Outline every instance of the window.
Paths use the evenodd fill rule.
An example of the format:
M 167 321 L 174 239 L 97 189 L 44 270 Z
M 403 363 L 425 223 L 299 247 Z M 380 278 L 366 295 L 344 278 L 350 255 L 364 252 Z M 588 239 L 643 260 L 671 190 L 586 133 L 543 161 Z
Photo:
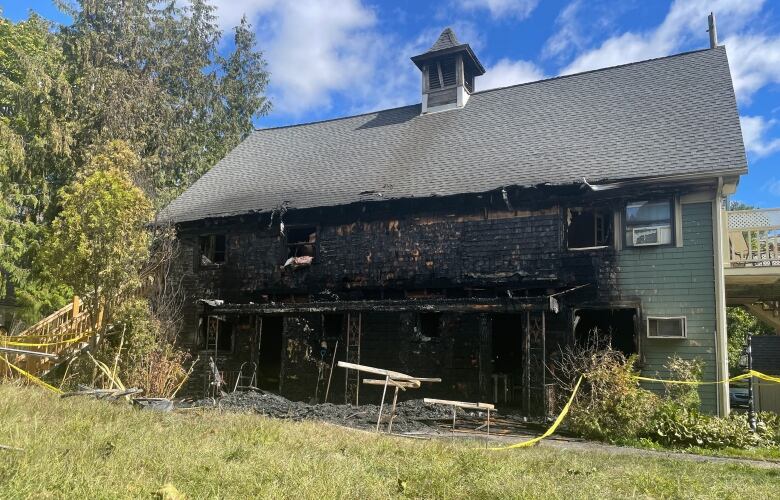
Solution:
M 314 258 L 316 255 L 317 232 L 316 227 L 292 227 L 287 229 L 287 236 L 288 258 L 310 257 Z
M 687 338 L 687 322 L 685 317 L 648 317 L 647 322 L 647 334 L 649 338 Z
M 602 210 L 585 208 L 572 208 L 568 210 L 567 229 L 567 240 L 568 248 L 573 249 L 600 247 L 609 245 L 612 238 L 612 213 L 606 210 Z
M 630 203 L 626 206 L 625 218 L 626 238 L 626 246 L 647 246 L 671 244 L 673 239 L 672 220 L 672 205 L 670 200 L 663 201 L 642 201 Z
M 221 317 L 215 316 L 207 316 L 205 324 L 201 323 L 204 330 L 202 349 L 220 352 L 230 352 L 233 348 L 233 331 L 232 324 Z
M 430 338 L 436 338 L 440 337 L 440 313 L 424 313 L 419 315 L 420 328 L 422 336 Z
M 210 266 L 222 264 L 226 261 L 227 248 L 226 245 L 226 236 L 223 234 L 212 234 L 199 237 L 200 261 L 200 266 Z
M 634 320 L 638 314 L 637 308 L 589 308 L 579 309 L 574 312 L 573 325 L 575 342 L 580 345 L 595 344 L 601 346 L 609 345 L 613 349 L 621 352 L 627 356 L 638 353 L 640 347 L 637 332 L 639 324 Z

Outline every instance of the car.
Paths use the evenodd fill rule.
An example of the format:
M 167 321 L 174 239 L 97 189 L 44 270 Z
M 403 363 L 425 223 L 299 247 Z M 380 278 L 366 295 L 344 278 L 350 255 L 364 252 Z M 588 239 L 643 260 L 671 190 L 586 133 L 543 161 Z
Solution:
M 729 396 L 730 404 L 731 408 L 749 409 L 749 389 L 742 387 L 730 387 L 729 392 Z

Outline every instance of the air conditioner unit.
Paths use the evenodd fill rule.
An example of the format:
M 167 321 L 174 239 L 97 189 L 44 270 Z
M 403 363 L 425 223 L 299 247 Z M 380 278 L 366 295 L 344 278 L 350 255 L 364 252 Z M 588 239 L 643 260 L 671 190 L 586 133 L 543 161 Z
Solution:
M 671 243 L 671 225 L 657 225 L 659 226 L 636 227 L 632 228 L 631 233 L 633 246 L 647 246 L 662 245 Z

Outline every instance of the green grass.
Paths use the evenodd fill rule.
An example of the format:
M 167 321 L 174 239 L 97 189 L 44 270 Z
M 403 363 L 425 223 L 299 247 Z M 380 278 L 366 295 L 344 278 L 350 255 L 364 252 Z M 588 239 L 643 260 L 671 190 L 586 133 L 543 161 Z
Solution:
M 316 423 L 291 423 L 238 414 L 163 414 L 137 411 L 122 405 L 76 398 L 61 400 L 36 388 L 0 385 L 0 444 L 24 448 L 24 452 L 0 450 L 0 498 L 148 498 L 168 482 L 191 498 L 386 498 L 391 497 L 462 498 L 682 497 L 767 498 L 776 495 L 780 470 L 755 468 L 745 465 L 706 464 L 672 459 L 571 451 L 545 447 L 504 451 L 487 451 L 470 442 L 421 441 L 383 436 Z

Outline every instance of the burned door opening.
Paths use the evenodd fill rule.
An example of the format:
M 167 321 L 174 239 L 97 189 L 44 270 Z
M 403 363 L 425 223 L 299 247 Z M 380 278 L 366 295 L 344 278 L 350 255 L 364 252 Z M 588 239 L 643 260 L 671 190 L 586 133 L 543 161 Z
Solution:
M 520 393 L 515 389 L 521 389 L 523 385 L 523 367 L 525 366 L 524 343 L 523 315 L 511 314 L 498 314 L 492 316 L 491 327 L 491 378 L 492 403 L 520 403 Z
M 283 339 L 283 329 L 284 322 L 282 316 L 264 316 L 259 318 L 260 328 L 258 360 L 258 387 L 262 389 L 280 391 L 280 375 L 282 363 Z
M 576 342 L 581 345 L 597 342 L 602 345 L 608 344 L 614 349 L 620 351 L 627 356 L 638 352 L 638 339 L 636 329 L 637 310 L 633 308 L 591 308 L 574 311 L 574 337 Z
M 544 311 L 530 311 L 522 314 L 496 314 L 491 317 L 491 356 L 492 400 L 496 403 L 522 408 L 525 414 L 543 414 L 546 410 L 547 401 L 546 395 L 546 340 Z

